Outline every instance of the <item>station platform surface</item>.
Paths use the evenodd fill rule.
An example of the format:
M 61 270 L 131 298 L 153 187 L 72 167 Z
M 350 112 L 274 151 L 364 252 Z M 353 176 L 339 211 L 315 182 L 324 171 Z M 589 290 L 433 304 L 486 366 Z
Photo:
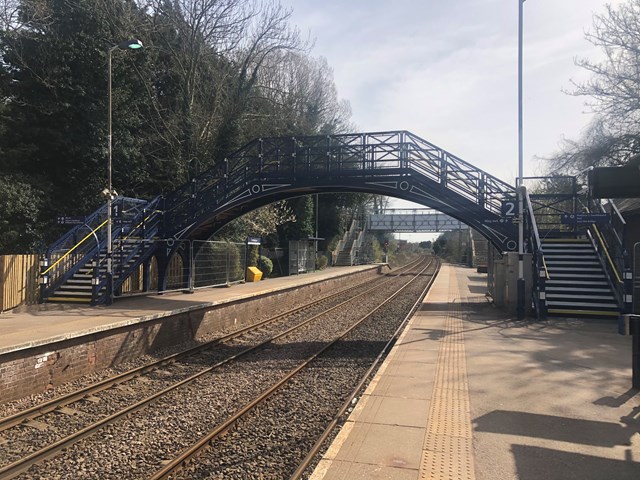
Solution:
M 486 299 L 486 276 L 466 268 L 444 265 L 432 288 L 311 476 L 312 480 L 392 479 L 396 480 L 439 479 L 461 480 L 640 479 L 640 392 L 631 389 L 631 339 L 617 334 L 617 325 L 611 320 L 556 319 L 539 322 L 519 322 L 494 308 Z
M 381 265 L 363 265 L 348 267 L 334 267 L 304 274 L 233 285 L 229 288 L 213 288 L 199 289 L 191 294 L 176 292 L 159 295 L 148 295 L 117 299 L 112 305 L 99 307 L 51 304 L 38 305 L 14 310 L 0 314 L 0 354 L 30 348 L 164 317 L 271 293 L 371 269 L 378 269 Z

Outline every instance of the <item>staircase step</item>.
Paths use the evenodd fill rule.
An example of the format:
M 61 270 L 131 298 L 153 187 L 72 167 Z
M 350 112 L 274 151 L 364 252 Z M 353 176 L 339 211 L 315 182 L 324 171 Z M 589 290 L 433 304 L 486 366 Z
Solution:
M 604 280 L 600 281 L 594 280 L 590 281 L 584 280 L 565 280 L 552 278 L 546 282 L 546 286 L 555 285 L 570 285 L 593 286 L 608 286 L 608 283 Z
M 573 273 L 559 273 L 550 271 L 549 274 L 552 281 L 556 279 L 570 279 L 572 278 L 578 281 L 587 279 L 591 280 L 598 279 L 606 279 L 605 275 L 601 270 L 600 273 L 595 273 L 584 275 Z
M 543 245 L 556 243 L 563 244 L 591 244 L 591 242 L 587 239 L 562 238 L 548 238 L 540 240 Z
M 573 292 L 585 292 L 585 294 L 598 293 L 611 293 L 609 288 L 595 288 L 573 287 L 563 287 L 551 286 L 547 285 L 545 289 L 546 292 L 568 292 L 566 293 Z
M 559 316 L 582 317 L 601 317 L 605 316 L 610 317 L 616 317 L 619 315 L 619 311 L 600 310 L 596 310 L 592 309 L 588 310 L 580 310 L 557 308 L 546 309 L 549 316 Z
M 600 301 L 615 302 L 615 299 L 613 295 L 603 295 L 583 294 L 551 293 L 547 293 L 545 298 L 554 300 L 558 299 L 562 300 L 567 299 L 578 299 L 590 301 Z
M 547 301 L 547 306 L 551 308 L 555 307 L 558 308 L 565 308 L 569 307 L 584 308 L 586 309 L 591 308 L 604 308 L 606 309 L 611 308 L 618 309 L 617 303 L 588 302 L 571 302 L 557 301 L 553 300 L 551 301 Z
M 81 291 L 62 289 L 58 289 L 53 293 L 54 297 L 63 296 L 67 296 L 71 295 L 81 297 L 87 297 L 85 296 L 91 297 L 92 295 L 92 291 Z
M 91 300 L 90 298 L 68 297 L 49 297 L 45 300 L 48 302 L 73 303 L 84 303 L 88 304 L 92 301 Z

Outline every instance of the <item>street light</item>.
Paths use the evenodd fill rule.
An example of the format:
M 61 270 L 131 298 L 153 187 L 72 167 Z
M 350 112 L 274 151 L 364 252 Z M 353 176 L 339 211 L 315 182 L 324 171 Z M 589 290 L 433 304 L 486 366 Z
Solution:
M 113 300 L 113 280 L 112 257 L 113 246 L 112 233 L 112 204 L 115 192 L 112 185 L 112 54 L 115 49 L 128 50 L 135 50 L 143 48 L 142 42 L 137 39 L 130 39 L 119 43 L 109 48 L 108 53 L 108 185 L 106 194 L 107 196 L 107 304 L 111 304 Z
M 518 269 L 517 292 L 517 305 L 516 307 L 518 320 L 522 320 L 525 315 L 525 290 L 524 267 L 524 223 L 523 160 L 523 90 L 522 86 L 523 68 L 523 4 L 525 0 L 518 0 L 519 7 L 518 26 L 518 177 L 516 185 L 519 209 L 518 218 Z

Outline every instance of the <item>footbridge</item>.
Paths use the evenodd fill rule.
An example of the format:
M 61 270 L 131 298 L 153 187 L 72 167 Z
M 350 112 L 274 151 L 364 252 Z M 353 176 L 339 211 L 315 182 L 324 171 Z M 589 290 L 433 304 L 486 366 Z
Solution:
M 389 231 L 401 233 L 412 232 L 417 232 L 434 233 L 454 230 L 469 229 L 468 225 L 448 215 L 429 209 L 387 209 L 384 213 L 374 214 L 370 214 L 367 219 L 367 229 L 372 230 Z
M 166 197 L 163 203 L 163 232 L 166 237 L 207 239 L 229 221 L 250 211 L 278 200 L 309 194 L 333 192 L 364 192 L 386 195 L 411 201 L 439 211 L 476 229 L 485 236 L 501 251 L 516 249 L 517 230 L 509 223 L 501 223 L 501 208 L 504 201 L 515 197 L 514 187 L 407 131 L 302 137 L 259 138 L 251 142 L 222 163 Z
M 106 207 L 101 208 L 50 246 L 43 260 L 41 279 L 43 301 L 60 300 L 105 303 L 143 265 L 146 292 L 152 262 L 159 292 L 166 289 L 166 280 L 172 260 L 178 255 L 186 270 L 194 268 L 191 261 L 206 240 L 227 223 L 253 210 L 276 201 L 309 194 L 335 192 L 364 192 L 389 196 L 417 203 L 447 216 L 447 223 L 456 221 L 471 227 L 486 238 L 501 252 L 514 252 L 517 248 L 517 229 L 513 222 L 516 192 L 513 186 L 408 131 L 390 131 L 320 136 L 293 136 L 255 139 L 210 169 L 170 194 L 147 201 L 122 197 L 114 198 L 112 239 L 107 239 L 108 223 Z M 544 278 L 549 276 L 544 260 L 541 238 L 548 239 L 557 234 L 584 235 L 578 224 L 560 225 L 559 218 L 564 214 L 576 215 L 579 202 L 572 201 L 536 206 L 526 194 L 524 198 L 525 207 L 524 218 L 527 250 L 533 254 L 534 280 L 535 301 L 545 303 Z M 558 223 L 545 233 L 538 232 L 535 218 L 541 212 L 552 220 L 545 224 Z M 108 251 L 107 244 L 115 245 L 113 251 Z M 611 269 L 619 268 L 609 262 Z M 557 205 L 570 205 L 569 209 Z
M 42 271 L 43 299 L 53 299 L 62 286 L 81 280 L 90 291 L 84 293 L 95 303 L 102 303 L 141 265 L 147 265 L 152 258 L 156 259 L 159 287 L 162 291 L 170 261 L 177 254 L 187 258 L 196 242 L 207 239 L 229 222 L 253 210 L 276 201 L 309 194 L 335 192 L 363 192 L 385 195 L 414 202 L 438 211 L 477 230 L 500 251 L 514 251 L 517 247 L 517 229 L 500 215 L 504 202 L 515 197 L 514 187 L 408 131 L 343 134 L 339 135 L 256 138 L 218 164 L 168 195 L 147 201 L 120 197 L 114 199 L 112 243 L 117 248 L 109 255 L 107 251 L 106 206 L 87 217 L 85 223 L 74 228 L 49 248 Z

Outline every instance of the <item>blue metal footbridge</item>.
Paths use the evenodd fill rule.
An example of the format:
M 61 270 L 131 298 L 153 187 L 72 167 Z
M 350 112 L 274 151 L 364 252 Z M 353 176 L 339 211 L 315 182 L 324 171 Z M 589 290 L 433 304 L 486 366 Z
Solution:
M 438 211 L 471 227 L 487 238 L 499 252 L 517 251 L 518 228 L 505 210 L 515 204 L 516 188 L 477 168 L 445 150 L 407 131 L 392 131 L 321 136 L 272 137 L 255 139 L 215 166 L 171 193 L 148 201 L 117 196 L 113 202 L 112 255 L 107 254 L 107 209 L 103 207 L 85 219 L 84 225 L 77 225 L 48 248 L 41 270 L 42 301 L 74 301 L 101 304 L 109 301 L 133 273 L 143 267 L 147 273 L 153 258 L 157 266 L 158 290 L 165 290 L 167 271 L 173 256 L 192 254 L 186 251 L 198 243 L 185 241 L 206 240 L 227 223 L 253 210 L 276 201 L 316 193 L 341 192 L 367 192 L 408 200 Z M 524 218 L 528 252 L 533 253 L 536 272 L 544 271 L 541 234 L 536 225 L 536 209 L 558 216 L 565 211 L 545 202 L 537 206 L 527 194 Z M 540 300 L 538 272 L 534 281 L 538 304 Z M 111 261 L 113 275 L 107 275 L 107 265 Z M 69 285 L 76 285 L 75 294 L 69 294 Z

